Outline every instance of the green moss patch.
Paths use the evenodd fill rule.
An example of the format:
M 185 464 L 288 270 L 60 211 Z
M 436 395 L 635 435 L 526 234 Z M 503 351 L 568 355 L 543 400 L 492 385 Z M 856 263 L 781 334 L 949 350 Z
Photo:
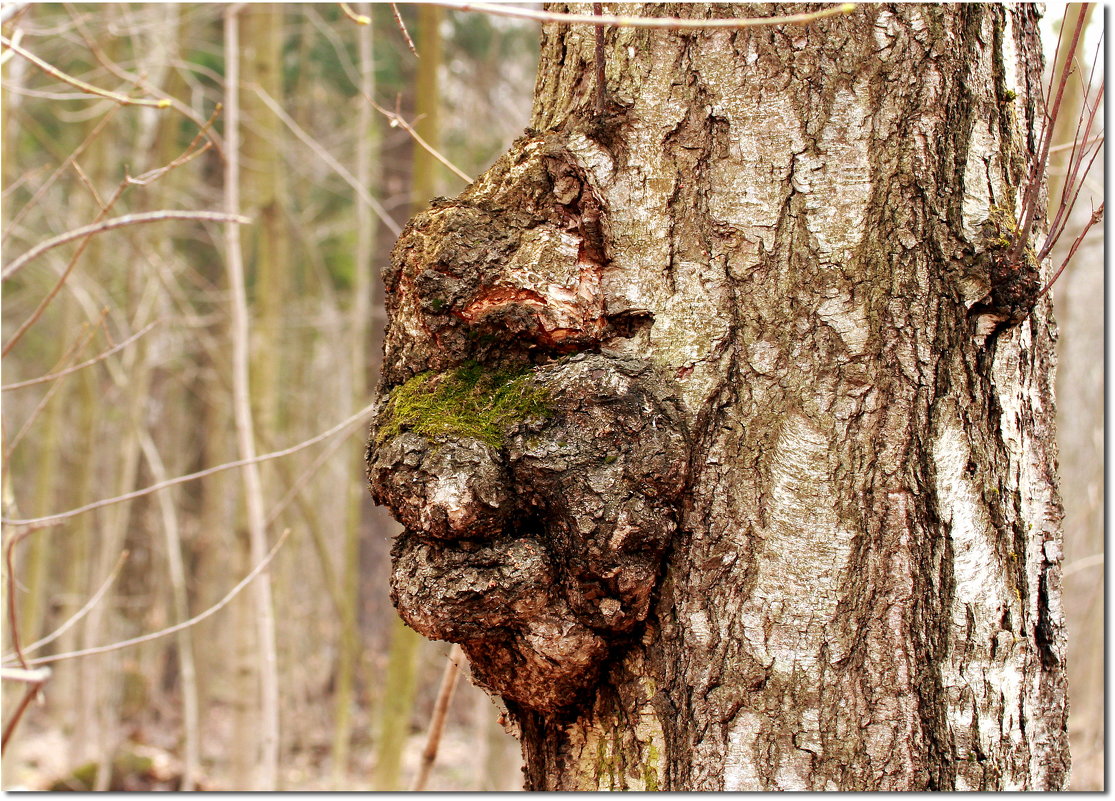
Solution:
M 407 429 L 428 437 L 448 435 L 479 439 L 494 448 L 502 447 L 505 429 L 532 416 L 549 416 L 548 397 L 545 390 L 529 383 L 529 370 L 511 371 L 493 371 L 475 362 L 469 362 L 454 370 L 438 374 L 428 372 L 417 375 L 392 391 L 378 438 L 381 443 Z

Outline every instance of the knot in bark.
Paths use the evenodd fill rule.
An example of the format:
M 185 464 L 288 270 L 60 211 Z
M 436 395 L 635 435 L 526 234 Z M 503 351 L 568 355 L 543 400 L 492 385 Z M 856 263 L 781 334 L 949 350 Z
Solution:
M 427 435 L 403 430 L 369 451 L 369 474 L 376 500 L 387 505 L 406 528 L 393 547 L 392 598 L 404 620 L 424 636 L 462 643 L 479 682 L 522 706 L 549 713 L 571 705 L 594 680 L 610 651 L 632 636 L 649 612 L 652 596 L 677 519 L 677 505 L 685 483 L 688 457 L 681 415 L 664 381 L 648 362 L 579 353 L 533 369 L 523 377 L 521 391 L 544 393 L 544 411 L 505 424 L 505 436 L 498 446 L 455 432 Z M 393 432 L 395 423 L 382 414 L 377 426 Z

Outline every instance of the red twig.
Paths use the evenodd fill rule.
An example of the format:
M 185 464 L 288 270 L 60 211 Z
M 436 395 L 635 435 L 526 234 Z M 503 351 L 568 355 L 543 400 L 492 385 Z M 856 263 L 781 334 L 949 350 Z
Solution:
M 1094 211 L 1089 220 L 1070 248 L 1069 253 L 1048 283 L 1038 294 L 1035 299 L 1035 302 L 1048 292 L 1072 259 L 1091 227 L 1096 224 L 1102 219 L 1104 211 L 1104 205 L 1102 202 L 1099 207 Z
M 4 671 L 3 677 L 4 681 L 23 681 L 30 684 L 23 698 L 5 726 L 0 744 L 0 749 L 6 748 L 9 740 L 29 704 L 38 694 L 40 688 L 50 676 L 50 670 L 45 668 L 34 671 L 21 671 L 24 675 L 13 675 L 14 671 Z
M 1039 144 L 1039 152 L 1032 165 L 1026 190 L 1022 203 L 1017 235 L 1008 258 L 1010 263 L 1016 263 L 1020 258 L 1024 247 L 1029 238 L 1036 216 L 1038 201 L 1038 190 L 1045 171 L 1055 125 L 1073 61 L 1078 45 L 1084 22 L 1085 9 L 1082 5 L 1074 30 L 1073 35 L 1060 77 L 1057 83 L 1057 91 L 1053 105 L 1046 118 Z M 1060 52 L 1060 42 L 1056 53 Z

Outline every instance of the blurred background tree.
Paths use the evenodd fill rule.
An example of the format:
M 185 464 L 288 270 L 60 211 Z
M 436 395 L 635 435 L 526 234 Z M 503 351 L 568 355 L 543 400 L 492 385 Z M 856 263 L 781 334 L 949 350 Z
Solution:
M 479 175 L 521 132 L 529 118 L 538 36 L 534 23 L 399 4 L 401 23 L 416 40 L 416 59 L 389 4 L 245 4 L 239 15 L 240 188 L 243 250 L 252 335 L 251 388 L 257 452 L 266 453 L 301 443 L 360 413 L 377 381 L 384 318 L 379 273 L 401 225 L 433 196 L 457 194 L 466 184 L 370 102 L 402 117 L 464 174 Z M 125 226 L 53 248 L 3 282 L 3 514 L 8 521 L 51 515 L 236 460 L 228 265 L 221 224 L 194 219 Z M 202 4 L 14 4 L 2 11 L 2 246 L 5 265 L 52 237 L 119 215 L 164 210 L 221 212 L 226 157 L 226 6 Z M 369 502 L 361 466 L 367 414 L 333 436 L 260 466 L 269 545 L 289 531 L 269 568 L 276 628 L 281 789 L 384 789 L 410 785 L 449 646 L 403 635 L 387 594 L 387 557 L 396 523 Z M 53 673 L 3 749 L 4 786 L 15 787 L 246 789 L 259 741 L 255 726 L 262 666 L 250 588 L 197 626 L 132 647 L 50 663 Z M 4 668 L 20 667 L 12 634 L 18 634 L 27 663 L 164 629 L 214 607 L 252 568 L 242 471 L 228 470 L 42 526 L 6 525 Z M 1102 788 L 1102 469 L 1102 228 L 1095 229 L 1054 291 L 1062 324 L 1060 389 L 1062 486 L 1068 513 L 1065 592 L 1070 629 L 1074 789 Z M 498 711 L 484 693 L 461 681 L 428 789 L 499 790 L 520 788 L 518 745 L 497 723 Z M 4 681 L 4 722 L 11 724 L 28 685 Z M 97 96 L 32 63 L 15 46 L 69 76 L 119 96 Z M 65 626 L 60 635 L 33 651 L 27 646 Z M 1102 171 L 1096 170 L 1093 191 L 1102 200 Z

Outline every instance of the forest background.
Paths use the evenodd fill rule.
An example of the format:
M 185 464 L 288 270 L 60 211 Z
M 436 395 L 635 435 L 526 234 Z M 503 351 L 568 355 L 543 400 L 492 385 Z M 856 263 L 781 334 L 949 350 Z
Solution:
M 244 4 L 234 13 L 221 4 L 10 4 L 2 10 L 2 159 L 3 507 L 4 525 L 4 787 L 38 789 L 266 789 L 257 766 L 260 749 L 278 749 L 280 789 L 399 789 L 414 786 L 449 652 L 448 644 L 425 641 L 401 625 L 388 599 L 388 553 L 397 524 L 369 501 L 362 457 L 384 323 L 379 274 L 401 225 L 435 195 L 456 195 L 518 136 L 529 120 L 538 36 L 535 22 L 408 4 Z M 1068 617 L 1073 789 L 1103 789 L 1103 725 L 1103 230 L 1096 226 L 1053 291 L 1061 333 L 1058 390 L 1060 472 L 1065 508 L 1065 599 Z M 505 790 L 521 788 L 517 743 L 500 727 L 498 706 L 464 679 L 453 697 L 428 789 Z M 1089 176 L 1075 231 L 1103 199 L 1103 170 Z M 204 619 L 158 638 L 82 656 L 65 656 L 157 632 L 204 615 Z M 20 716 L 30 683 L 44 667 L 52 671 Z M 1048 5 L 1049 60 L 1062 7 Z M 1091 58 L 1103 20 L 1097 12 L 1084 51 Z M 246 459 L 251 462 L 183 482 L 181 477 Z M 1064 172 L 1062 150 L 1051 164 L 1051 188 Z M 228 222 L 231 207 L 251 222 Z

